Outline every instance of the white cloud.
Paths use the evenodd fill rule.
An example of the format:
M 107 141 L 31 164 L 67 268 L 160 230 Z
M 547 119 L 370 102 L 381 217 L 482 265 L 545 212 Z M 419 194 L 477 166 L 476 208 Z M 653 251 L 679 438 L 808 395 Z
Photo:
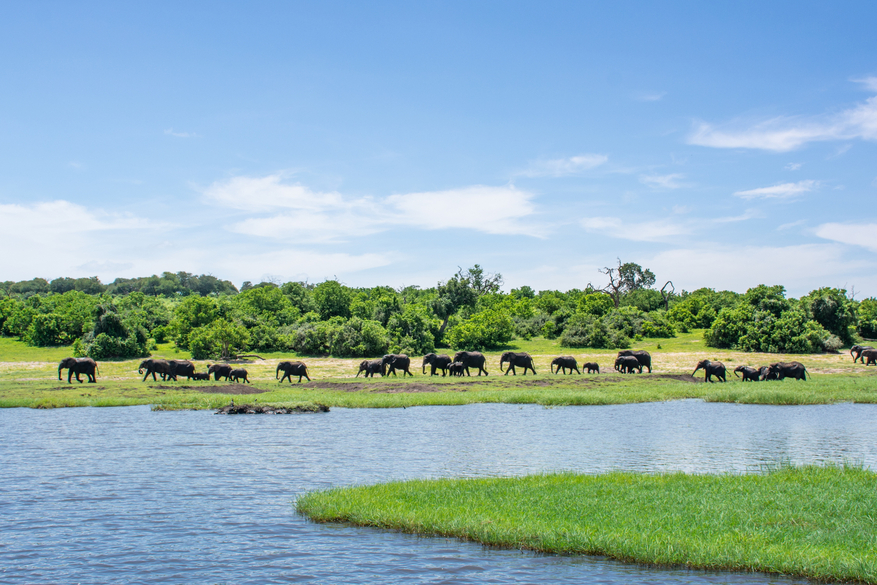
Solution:
M 793 171 L 798 170 L 802 167 L 802 163 L 789 163 L 783 168 L 786 170 Z
M 750 148 L 782 152 L 792 150 L 814 141 L 846 140 L 854 139 L 877 140 L 877 97 L 871 97 L 864 102 L 835 114 L 828 114 L 816 116 L 777 117 L 749 124 L 738 122 L 730 124 L 726 130 L 707 123 L 699 123 L 687 140 L 691 144 L 720 148 Z M 877 91 L 877 78 L 869 78 L 860 81 L 870 90 Z
M 575 175 L 587 170 L 592 169 L 604 164 L 608 161 L 608 156 L 597 154 L 584 154 L 567 158 L 533 161 L 527 169 L 517 174 L 520 176 L 533 177 L 540 177 L 544 176 L 557 177 Z
M 638 101 L 651 102 L 658 101 L 662 99 L 668 93 L 664 91 L 653 91 L 651 92 L 641 92 L 634 94 L 634 99 Z
M 815 229 L 815 234 L 824 239 L 832 240 L 838 242 L 862 247 L 877 252 L 877 224 L 873 223 L 856 224 L 842 223 L 826 223 L 819 226 Z
M 164 130 L 164 134 L 180 138 L 186 138 L 197 137 L 198 135 L 194 133 L 186 132 L 176 132 L 171 128 Z
M 675 189 L 682 187 L 683 185 L 679 183 L 680 179 L 684 178 L 684 174 L 668 174 L 666 175 L 645 175 L 640 177 L 640 181 L 644 184 L 654 188 Z
M 494 234 L 541 236 L 540 228 L 521 220 L 535 213 L 532 193 L 511 186 L 497 187 L 479 185 L 449 190 L 391 195 L 383 199 L 346 197 L 336 192 L 316 192 L 300 184 L 284 184 L 280 173 L 264 177 L 237 177 L 213 184 L 202 192 L 205 201 L 241 211 L 255 213 L 272 212 L 271 216 L 244 216 L 227 228 L 238 233 L 301 242 L 337 242 L 353 237 L 367 235 L 402 226 L 427 229 L 468 229 Z
M 793 183 L 785 183 L 772 186 L 735 192 L 734 195 L 744 199 L 767 198 L 779 198 L 783 199 L 792 197 L 812 190 L 819 185 L 817 182 L 812 180 L 806 180 Z
M 717 218 L 712 221 L 715 223 L 733 223 L 745 221 L 752 219 L 756 219 L 764 217 L 762 213 L 755 209 L 747 209 L 741 215 Z
M 663 241 L 677 236 L 690 234 L 693 230 L 691 222 L 675 222 L 667 220 L 661 220 L 642 222 L 635 222 L 615 217 L 594 217 L 582 219 L 580 223 L 587 231 L 604 234 L 612 237 L 634 241 Z

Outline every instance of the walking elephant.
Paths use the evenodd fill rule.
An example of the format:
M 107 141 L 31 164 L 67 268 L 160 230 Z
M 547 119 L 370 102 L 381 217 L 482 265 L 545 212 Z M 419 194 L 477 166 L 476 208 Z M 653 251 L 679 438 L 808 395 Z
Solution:
M 705 359 L 698 363 L 692 375 L 693 376 L 698 370 L 703 369 L 705 373 L 705 382 L 709 382 L 712 383 L 712 376 L 714 376 L 722 381 L 723 383 L 726 382 L 726 371 L 725 366 L 721 362 Z
M 622 373 L 634 373 L 638 370 L 641 374 L 642 367 L 638 360 L 633 356 L 620 356 L 616 358 L 615 365 L 615 369 Z
M 483 354 L 479 352 L 460 351 L 455 354 L 453 362 L 461 362 L 465 371 L 467 376 L 471 376 L 469 367 L 478 368 L 478 376 L 481 376 L 482 371 L 487 377 L 488 373 L 484 366 L 485 366 L 486 360 Z
M 855 345 L 850 348 L 850 354 L 854 359 L 854 363 L 861 358 L 862 362 L 865 362 L 864 358 L 861 354 L 866 350 L 871 350 L 875 349 L 871 346 Z
M 386 368 L 386 375 L 392 374 L 396 377 L 396 369 L 403 371 L 403 378 L 406 374 L 413 377 L 413 375 L 410 371 L 410 358 L 404 354 L 388 354 L 383 356 L 382 361 L 383 366 Z
M 770 366 L 763 366 L 759 368 L 759 381 L 773 381 L 778 380 L 778 376 L 776 371 L 771 370 Z
M 775 374 L 778 380 L 782 380 L 787 377 L 805 381 L 807 378 L 807 374 L 805 366 L 799 362 L 782 362 L 778 363 L 775 363 L 768 366 L 768 374 Z
M 755 382 L 759 381 L 760 375 L 760 369 L 758 368 L 747 366 L 738 366 L 734 371 L 736 377 L 740 378 L 740 373 L 743 373 L 742 380 L 743 382 L 750 381 Z
M 239 369 L 234 369 L 230 372 L 229 377 L 230 381 L 234 382 L 238 382 L 242 381 L 245 383 L 251 383 L 248 379 L 248 374 L 247 370 L 242 368 L 237 368 Z
M 71 379 L 74 374 L 78 383 L 83 383 L 79 374 L 86 374 L 89 383 L 96 383 L 96 374 L 98 370 L 98 366 L 93 359 L 88 357 L 80 358 L 69 357 L 62 359 L 58 367 L 58 380 L 62 381 L 61 372 L 64 369 L 68 369 L 68 384 L 72 383 Z
M 224 377 L 226 381 L 229 381 L 233 368 L 227 364 L 214 364 L 212 365 L 208 365 L 208 375 L 212 374 L 214 376 L 214 380 L 217 381 Z
M 143 382 L 145 382 L 150 373 L 156 382 L 156 374 L 160 374 L 163 381 L 166 380 L 170 372 L 170 365 L 167 360 L 151 359 L 143 360 L 138 369 L 138 374 L 144 374 Z
M 287 361 L 279 363 L 276 370 L 275 379 L 278 376 L 280 371 L 284 372 L 283 377 L 279 378 L 281 383 L 288 378 L 291 384 L 291 378 L 296 375 L 299 376 L 299 383 L 301 383 L 302 376 L 310 380 L 307 367 L 303 362 L 297 361 L 293 362 Z
M 574 371 L 579 374 L 582 372 L 578 369 L 577 362 L 573 356 L 562 356 L 554 359 L 551 363 L 550 368 L 552 373 L 560 373 L 563 369 L 563 374 L 567 374 L 568 369 L 570 374 Z
M 176 381 L 178 376 L 184 376 L 188 379 L 192 379 L 195 372 L 195 367 L 193 363 L 187 360 L 168 360 L 168 369 L 167 378 Z
M 455 362 L 450 364 L 448 368 L 449 376 L 453 377 L 454 376 L 462 377 L 464 373 L 464 364 L 461 362 Z
M 522 375 L 526 375 L 527 369 L 530 369 L 534 375 L 536 374 L 533 363 L 533 359 L 528 353 L 524 352 L 517 353 L 515 352 L 508 351 L 501 354 L 500 365 L 500 370 L 503 371 L 503 364 L 508 362 L 509 366 L 505 371 L 506 376 L 510 370 L 514 376 L 516 373 L 516 367 L 520 367 L 524 369 Z
M 593 362 L 587 362 L 582 365 L 582 371 L 587 370 L 587 373 L 595 373 L 599 374 L 600 372 L 598 363 Z
M 376 360 L 363 360 L 359 365 L 359 369 L 355 377 L 358 377 L 360 373 L 365 372 L 365 377 L 374 377 L 375 374 L 380 373 L 382 377 L 386 374 L 383 365 L 382 360 L 378 359 Z
M 869 348 L 870 349 L 865 349 L 860 353 L 861 360 L 866 366 L 874 364 L 877 365 L 877 349 Z
M 627 356 L 632 356 L 636 358 L 639 364 L 639 372 L 642 373 L 643 367 L 647 368 L 649 373 L 651 373 L 651 357 L 648 351 L 642 350 L 620 350 L 617 355 L 618 357 Z
M 446 374 L 448 369 L 452 363 L 450 356 L 442 354 L 441 356 L 434 353 L 430 353 L 423 356 L 422 371 L 424 375 L 427 364 L 431 366 L 431 376 L 436 375 L 436 370 L 441 368 L 443 378 Z

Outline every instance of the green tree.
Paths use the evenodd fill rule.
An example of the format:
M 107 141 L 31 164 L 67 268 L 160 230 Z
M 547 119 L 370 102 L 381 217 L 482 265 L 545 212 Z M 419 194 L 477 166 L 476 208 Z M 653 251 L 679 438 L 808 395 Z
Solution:
M 250 337 L 246 328 L 239 324 L 222 319 L 218 319 L 205 326 L 193 330 L 189 336 L 189 344 L 194 359 L 208 359 L 212 358 L 227 359 L 241 352 L 247 347 Z
M 352 299 L 352 295 L 349 289 L 338 282 L 334 280 L 328 280 L 318 285 L 314 288 L 313 296 L 317 310 L 320 314 L 322 320 L 326 320 L 338 316 L 346 319 L 350 317 L 350 306 Z
M 460 349 L 474 350 L 497 349 L 507 344 L 513 337 L 515 328 L 513 319 L 509 314 L 499 309 L 489 309 L 477 313 L 451 329 L 448 334 L 448 340 L 452 347 Z

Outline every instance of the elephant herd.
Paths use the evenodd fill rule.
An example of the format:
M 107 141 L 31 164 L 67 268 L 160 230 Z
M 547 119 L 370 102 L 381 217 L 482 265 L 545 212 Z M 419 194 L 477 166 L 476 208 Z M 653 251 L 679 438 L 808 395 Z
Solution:
M 742 382 L 750 381 L 755 382 L 759 381 L 780 380 L 787 378 L 806 381 L 808 373 L 804 365 L 796 361 L 791 362 L 780 362 L 761 367 L 739 366 L 733 371 L 738 378 L 742 372 Z M 726 369 L 723 363 L 706 359 L 698 362 L 692 376 L 702 369 L 705 374 L 705 382 L 711 382 L 714 375 L 718 381 L 726 382 Z

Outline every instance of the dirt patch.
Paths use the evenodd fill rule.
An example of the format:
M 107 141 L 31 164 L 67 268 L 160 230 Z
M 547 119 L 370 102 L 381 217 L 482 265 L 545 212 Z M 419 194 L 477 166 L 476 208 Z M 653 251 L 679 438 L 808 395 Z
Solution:
M 268 392 L 268 390 L 261 389 L 251 386 L 243 384 L 230 384 L 226 385 L 200 386 L 191 386 L 187 385 L 173 386 L 158 385 L 153 388 L 165 390 L 171 389 L 174 390 L 194 390 L 203 393 L 215 394 L 246 395 L 259 394 Z

